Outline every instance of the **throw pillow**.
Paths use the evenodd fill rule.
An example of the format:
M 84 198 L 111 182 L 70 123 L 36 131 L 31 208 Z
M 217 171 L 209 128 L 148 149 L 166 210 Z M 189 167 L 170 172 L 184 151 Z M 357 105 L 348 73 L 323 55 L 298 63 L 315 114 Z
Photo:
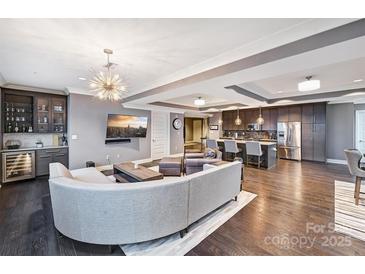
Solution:
M 212 159 L 216 158 L 216 151 L 214 149 L 208 148 L 207 148 L 205 152 L 205 153 L 204 157 L 207 158 L 212 158 Z

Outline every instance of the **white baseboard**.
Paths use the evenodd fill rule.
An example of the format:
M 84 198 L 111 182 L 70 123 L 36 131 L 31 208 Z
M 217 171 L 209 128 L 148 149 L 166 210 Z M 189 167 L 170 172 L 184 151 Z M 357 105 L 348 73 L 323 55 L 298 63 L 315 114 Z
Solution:
M 347 165 L 347 161 L 346 160 L 334 159 L 327 159 L 327 163 L 328 163 L 338 164 Z

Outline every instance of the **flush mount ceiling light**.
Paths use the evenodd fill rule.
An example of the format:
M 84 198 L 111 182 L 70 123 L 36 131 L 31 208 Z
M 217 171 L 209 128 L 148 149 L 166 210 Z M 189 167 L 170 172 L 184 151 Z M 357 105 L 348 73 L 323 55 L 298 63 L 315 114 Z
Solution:
M 113 51 L 109 49 L 104 49 L 104 53 L 107 54 L 107 64 L 104 66 L 107 68 L 106 72 L 101 71 L 96 74 L 90 82 L 89 85 L 92 92 L 96 92 L 96 97 L 103 100 L 117 101 L 122 99 L 122 95 L 126 92 L 126 87 L 122 84 L 122 80 L 119 75 L 120 74 L 115 74 L 111 72 L 111 67 L 116 64 L 109 62 L 109 55 L 113 54 Z
M 301 82 L 298 83 L 298 90 L 301 91 L 311 91 L 316 90 L 320 88 L 320 80 L 312 80 L 312 76 L 307 76 L 305 81 Z
M 198 97 L 198 98 L 194 100 L 194 105 L 198 106 L 202 106 L 205 105 L 206 102 L 205 101 L 202 97 Z
M 242 124 L 242 121 L 239 116 L 239 109 L 237 109 L 237 116 L 234 122 L 236 126 L 237 124 L 238 126 Z
M 362 79 L 357 79 L 352 81 L 355 83 L 364 81 L 362 80 L 364 79 Z

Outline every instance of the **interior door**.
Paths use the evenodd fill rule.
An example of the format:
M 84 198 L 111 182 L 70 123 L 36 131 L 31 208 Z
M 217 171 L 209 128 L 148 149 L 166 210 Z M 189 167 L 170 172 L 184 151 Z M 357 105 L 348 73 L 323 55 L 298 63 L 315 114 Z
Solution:
M 365 110 L 357 110 L 356 113 L 356 148 L 360 150 L 364 155 L 365 151 Z
M 169 155 L 169 146 L 170 148 L 169 139 L 170 126 L 169 119 L 169 113 L 165 112 L 160 112 L 152 111 L 151 114 L 151 157 L 153 160 L 160 159 L 165 156 Z

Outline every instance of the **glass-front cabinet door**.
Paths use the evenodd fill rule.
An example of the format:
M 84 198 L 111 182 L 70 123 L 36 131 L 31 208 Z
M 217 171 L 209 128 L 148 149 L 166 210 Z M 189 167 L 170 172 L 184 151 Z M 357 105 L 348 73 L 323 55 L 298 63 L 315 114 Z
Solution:
M 36 102 L 37 119 L 36 122 L 38 132 L 42 133 L 46 133 L 49 132 L 50 126 L 50 102 L 49 97 L 37 97 Z
M 59 133 L 67 132 L 66 131 L 66 98 L 62 97 L 53 97 L 52 99 L 51 97 L 52 103 L 52 132 Z

